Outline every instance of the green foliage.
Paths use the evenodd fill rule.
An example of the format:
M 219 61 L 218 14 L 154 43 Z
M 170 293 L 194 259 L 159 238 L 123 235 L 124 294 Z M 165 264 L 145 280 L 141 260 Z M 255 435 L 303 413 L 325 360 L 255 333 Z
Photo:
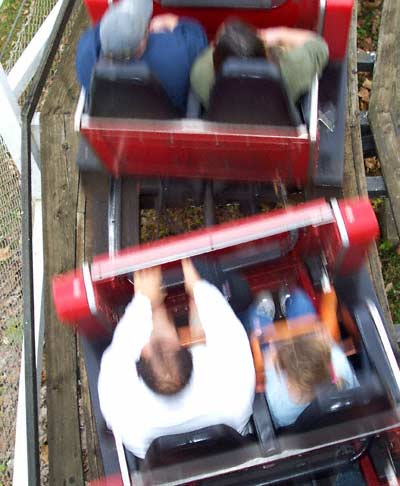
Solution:
M 0 462 L 0 486 L 6 486 L 7 482 L 7 473 L 8 467 L 6 462 Z
M 372 8 L 367 5 L 363 6 L 363 1 L 359 0 L 358 13 L 358 23 L 357 30 L 358 42 L 361 48 L 367 48 L 367 50 L 376 50 L 378 41 L 381 12 L 381 7 Z
M 379 245 L 379 252 L 382 264 L 382 270 L 386 288 L 388 300 L 394 323 L 400 323 L 400 256 L 397 248 L 386 241 L 382 241 Z
M 375 198 L 370 200 L 371 202 L 371 204 L 374 210 L 375 211 L 379 210 L 382 205 L 384 202 L 384 198 L 382 197 L 378 198 Z
M 4 1 L 0 9 L 0 51 L 2 51 L 4 43 L 6 40 L 9 32 L 17 15 L 22 0 L 4 0 Z M 22 14 L 16 24 L 12 38 L 16 38 L 15 37 L 18 32 L 22 24 L 26 19 L 26 16 L 29 10 L 29 6 L 32 0 L 27 0 L 24 7 Z M 4 54 L 4 58 L 1 60 L 3 65 L 8 58 L 11 48 L 12 40 L 6 50 Z
M 393 246 L 390 242 L 385 240 L 386 241 L 382 241 L 379 245 L 379 251 L 382 252 L 386 252 L 392 249 L 393 247 Z
M 10 344 L 22 344 L 23 334 L 22 323 L 21 319 L 17 318 L 18 317 L 14 317 L 9 319 L 6 323 L 5 328 L 3 335 L 3 340 L 5 339 Z

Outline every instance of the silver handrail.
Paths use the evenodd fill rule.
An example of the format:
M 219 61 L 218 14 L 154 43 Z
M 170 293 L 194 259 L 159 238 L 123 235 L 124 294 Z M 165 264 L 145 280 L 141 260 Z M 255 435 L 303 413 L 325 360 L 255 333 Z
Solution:
M 309 138 L 310 142 L 308 167 L 309 167 L 308 179 L 310 184 L 312 182 L 312 178 L 314 167 L 315 148 L 317 140 L 318 118 L 318 106 L 319 84 L 319 80 L 317 75 L 315 75 L 311 88 L 311 92 L 310 96 L 309 105 L 310 118 L 309 123 Z
M 116 446 L 118 459 L 119 464 L 122 478 L 123 486 L 131 486 L 131 481 L 128 466 L 125 455 L 122 440 L 119 434 L 113 431 L 114 438 Z
M 320 0 L 319 12 L 318 19 L 317 28 L 317 32 L 321 35 L 322 35 L 324 26 L 326 10 L 326 0 Z
M 97 308 L 94 291 L 93 285 L 91 277 L 90 270 L 88 263 L 84 262 L 82 266 L 83 281 L 86 293 L 86 297 L 88 302 L 89 309 L 92 315 L 95 316 L 97 315 Z
M 108 249 L 110 256 L 115 254 L 121 247 L 121 189 L 122 183 L 121 178 L 116 179 L 114 178 L 110 178 L 110 188 L 108 202 Z
M 398 390 L 400 393 L 400 371 L 389 339 L 383 322 L 375 303 L 369 299 L 367 299 L 366 302 L 367 307 L 377 330 L 382 344 L 384 348 L 392 373 L 397 385 Z
M 218 250 L 220 250 L 265 238 L 271 237 L 286 232 L 292 232 L 308 226 L 317 226 L 332 223 L 335 219 L 331 208 L 327 206 L 318 211 L 303 215 L 299 212 L 297 220 L 293 220 L 289 214 L 287 216 L 289 220 L 284 221 L 285 215 L 277 222 L 276 226 L 266 228 L 256 233 L 243 235 L 219 242 L 208 241 L 204 246 L 188 249 L 172 254 L 156 256 L 144 262 L 134 264 L 130 263 L 126 255 L 115 255 L 112 262 L 112 268 L 106 268 L 99 262 L 95 262 L 91 266 L 92 281 L 94 282 L 109 278 L 125 275 L 131 272 L 188 258 Z
M 82 86 L 80 93 L 77 105 L 74 116 L 74 131 L 76 132 L 80 132 L 81 120 L 84 109 L 86 96 L 86 92 L 84 88 Z

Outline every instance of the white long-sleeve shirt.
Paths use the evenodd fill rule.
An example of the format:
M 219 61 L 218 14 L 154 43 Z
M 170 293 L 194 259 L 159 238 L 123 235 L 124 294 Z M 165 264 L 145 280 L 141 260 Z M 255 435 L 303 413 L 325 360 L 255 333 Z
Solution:
M 193 292 L 199 316 L 206 338 L 206 343 L 193 346 L 191 350 L 193 361 L 193 373 L 187 386 L 174 396 L 162 396 L 151 391 L 137 375 L 135 364 L 143 347 L 148 341 L 153 328 L 151 304 L 147 297 L 137 293 L 127 308 L 114 333 L 112 342 L 103 354 L 99 377 L 98 387 L 101 411 L 109 427 L 120 434 L 126 447 L 138 457 L 143 458 L 152 440 L 160 436 L 186 432 L 217 424 L 227 424 L 242 433 L 251 415 L 255 386 L 255 375 L 251 351 L 245 330 L 228 303 L 216 287 L 203 280 L 195 284 Z

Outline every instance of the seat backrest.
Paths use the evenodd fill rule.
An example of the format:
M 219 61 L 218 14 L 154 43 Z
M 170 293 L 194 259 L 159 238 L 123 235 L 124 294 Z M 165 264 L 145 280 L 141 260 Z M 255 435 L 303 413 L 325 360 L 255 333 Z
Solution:
M 223 65 L 216 79 L 211 95 L 209 109 L 207 113 L 207 120 L 231 123 L 256 124 L 296 127 L 301 124 L 300 115 L 293 101 L 289 98 L 286 86 L 279 69 L 276 65 L 264 59 L 251 59 L 229 58 Z
M 89 116 L 104 117 L 150 119 L 168 119 L 179 118 L 180 114 L 169 99 L 165 91 L 158 80 L 153 76 L 146 62 L 139 61 L 132 63 L 118 63 L 101 60 L 95 65 L 92 76 L 89 111 Z
M 250 442 L 235 430 L 227 425 L 220 424 L 203 428 L 190 432 L 165 436 L 153 440 L 146 454 L 144 461 L 144 468 L 149 470 L 154 468 L 167 466 L 190 460 L 198 459 L 203 457 L 218 454 L 243 447 Z

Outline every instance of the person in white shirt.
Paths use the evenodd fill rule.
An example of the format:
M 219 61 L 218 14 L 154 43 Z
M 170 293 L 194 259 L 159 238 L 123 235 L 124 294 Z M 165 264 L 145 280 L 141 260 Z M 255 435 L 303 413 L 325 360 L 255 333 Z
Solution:
M 135 294 L 115 330 L 111 344 L 103 354 L 98 385 L 101 410 L 109 428 L 120 435 L 125 446 L 139 458 L 143 458 L 152 440 L 158 437 L 171 434 L 182 433 L 217 424 L 227 424 L 243 434 L 252 412 L 255 386 L 255 373 L 249 342 L 245 330 L 221 292 L 213 285 L 202 279 L 190 260 L 182 260 L 185 288 L 190 300 L 190 316 L 196 316 L 204 331 L 206 343 L 193 345 L 190 350 L 182 348 L 175 328 L 163 303 L 164 296 L 161 290 L 161 271 L 158 266 L 135 273 Z

